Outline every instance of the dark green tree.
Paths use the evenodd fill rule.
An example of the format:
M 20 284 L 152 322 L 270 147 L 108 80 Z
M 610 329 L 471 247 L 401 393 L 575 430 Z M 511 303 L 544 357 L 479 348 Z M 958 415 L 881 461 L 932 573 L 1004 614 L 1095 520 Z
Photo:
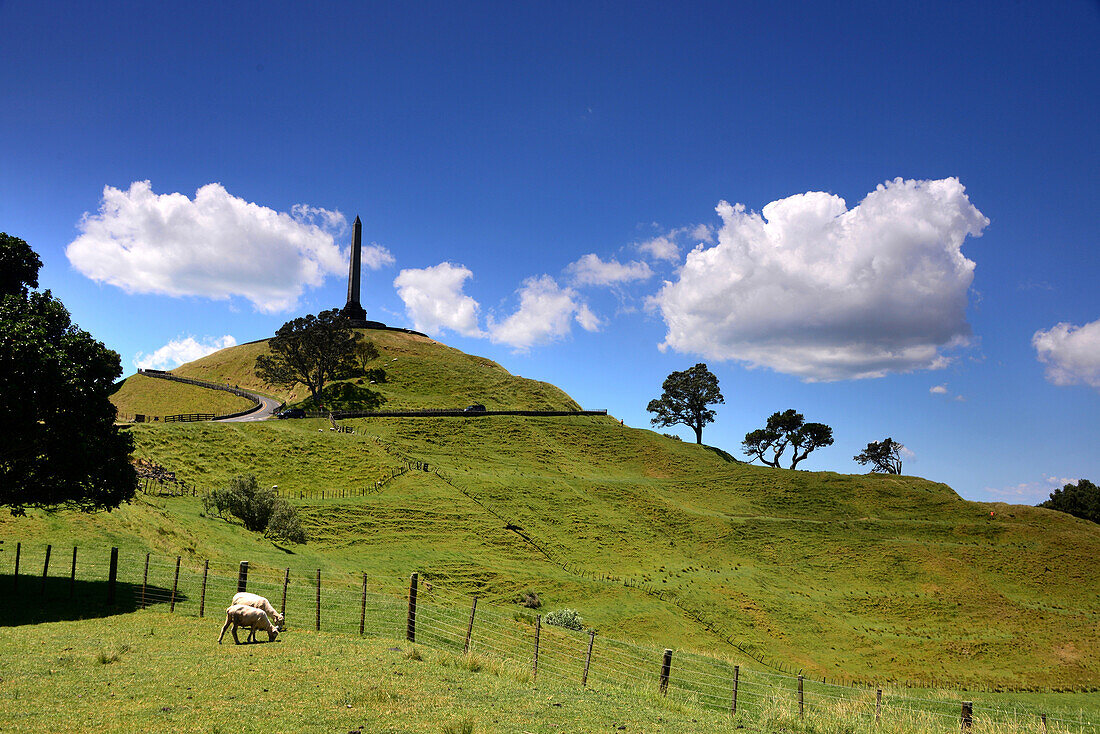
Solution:
M 650 401 L 646 410 L 656 415 L 651 420 L 652 424 L 663 427 L 681 424 L 690 427 L 695 431 L 697 444 L 701 444 L 702 429 L 705 425 L 714 421 L 716 413 L 707 406 L 717 404 L 724 404 L 724 398 L 719 389 L 717 377 L 709 371 L 705 363 L 699 363 L 690 369 L 671 373 L 662 384 L 663 392 L 661 397 Z
M 792 448 L 791 464 L 789 468 L 793 469 L 814 450 L 833 443 L 832 427 L 819 423 L 805 423 L 803 415 L 792 409 L 786 411 L 773 413 L 768 419 L 765 428 L 752 431 L 747 433 L 743 442 L 743 447 L 750 460 L 758 459 L 769 466 L 778 468 L 783 454 L 788 447 Z
M 888 437 L 883 441 L 871 441 L 862 452 L 853 457 L 856 462 L 862 465 L 872 464 L 871 471 L 900 475 L 902 467 L 901 452 L 905 446 Z
M 317 317 L 311 314 L 285 323 L 268 343 L 271 354 L 257 357 L 255 365 L 257 375 L 268 383 L 290 388 L 297 383 L 305 384 L 311 393 L 313 405 L 322 408 L 322 392 L 326 382 L 355 370 L 361 336 L 351 328 L 347 320 L 337 308 L 318 313 Z
M 1096 523 L 1100 523 L 1100 488 L 1092 482 L 1086 479 L 1080 479 L 1076 485 L 1069 483 L 1051 493 L 1049 499 L 1039 504 L 1039 506 L 1061 511 Z
M 121 375 L 120 356 L 74 325 L 65 306 L 48 291 L 36 291 L 41 260 L 24 240 L 0 232 L 0 414 L 4 423 L 4 439 L 0 444 L 0 503 L 19 516 L 29 507 L 69 508 L 87 511 L 113 508 L 135 496 L 137 477 L 130 460 L 132 437 L 115 426 L 116 411 L 109 399 L 115 380 Z

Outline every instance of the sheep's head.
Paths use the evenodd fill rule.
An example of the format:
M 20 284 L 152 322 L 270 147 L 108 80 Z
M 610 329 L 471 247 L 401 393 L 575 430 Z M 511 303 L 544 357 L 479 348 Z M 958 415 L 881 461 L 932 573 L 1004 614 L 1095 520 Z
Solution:
M 285 625 L 285 616 L 279 612 L 275 612 L 272 616 L 271 619 L 275 626 L 279 628 L 279 629 L 283 629 Z
M 268 632 L 269 641 L 271 642 L 275 641 L 279 633 L 277 629 L 273 627 Z

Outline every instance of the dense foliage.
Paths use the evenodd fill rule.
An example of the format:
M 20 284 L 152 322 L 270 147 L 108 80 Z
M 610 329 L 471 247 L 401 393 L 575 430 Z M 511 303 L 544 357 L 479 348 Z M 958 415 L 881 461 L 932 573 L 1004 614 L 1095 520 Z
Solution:
M 1051 493 L 1049 499 L 1039 504 L 1039 506 L 1061 511 L 1100 524 L 1100 488 L 1092 482 L 1086 479 L 1080 479 L 1077 484 L 1068 483 L 1062 488 Z
M 347 320 L 338 309 L 330 309 L 315 316 L 311 314 L 285 323 L 269 342 L 270 355 L 258 356 L 255 363 L 256 374 L 268 383 L 290 388 L 297 383 L 305 384 L 310 391 L 313 404 L 319 408 L 323 407 L 322 391 L 327 381 L 357 372 L 363 363 L 361 336 L 351 328 Z
M 663 427 L 680 424 L 693 428 L 696 435 L 696 443 L 701 444 L 702 429 L 705 425 L 714 421 L 716 413 L 707 406 L 726 402 L 719 389 L 717 377 L 709 371 L 705 363 L 699 363 L 690 369 L 671 373 L 662 384 L 663 392 L 661 397 L 650 401 L 646 410 L 656 415 L 650 422 L 656 426 Z
M 274 488 L 261 488 L 254 474 L 233 477 L 226 488 L 215 489 L 203 496 L 203 504 L 208 513 L 223 516 L 227 513 L 239 519 L 247 530 L 263 533 L 265 537 L 278 538 L 299 543 L 305 543 L 307 538 L 295 508 L 278 496 Z
M 882 442 L 875 441 L 870 442 L 862 452 L 853 457 L 856 462 L 862 465 L 871 464 L 871 472 L 877 472 L 895 474 L 901 474 L 902 464 L 901 453 L 905 446 L 888 437 Z
M 802 414 L 790 409 L 783 412 L 773 413 L 767 420 L 765 428 L 752 431 L 746 434 L 743 444 L 744 450 L 751 460 L 758 459 L 763 463 L 772 467 L 779 467 L 781 458 L 788 446 L 792 448 L 791 464 L 789 468 L 793 469 L 814 450 L 832 444 L 834 440 L 831 427 L 820 423 L 806 423 Z
M 543 618 L 547 625 L 556 626 L 568 629 L 579 631 L 583 629 L 583 620 L 576 610 L 567 608 L 550 612 Z
M 0 448 L 0 504 L 21 515 L 27 507 L 66 507 L 87 511 L 114 508 L 133 497 L 137 486 L 136 474 L 129 460 L 133 438 L 113 425 L 117 413 L 108 398 L 121 371 L 119 356 L 73 324 L 63 304 L 48 291 L 36 292 L 41 261 L 25 241 L 0 232 L 0 413 L 3 417 L 5 438 Z

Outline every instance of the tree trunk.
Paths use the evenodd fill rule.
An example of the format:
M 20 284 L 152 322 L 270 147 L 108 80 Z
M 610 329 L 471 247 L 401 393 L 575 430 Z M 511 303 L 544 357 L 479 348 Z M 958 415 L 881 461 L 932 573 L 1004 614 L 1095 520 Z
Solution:
M 702 426 L 700 425 L 693 426 L 696 434 L 696 443 L 701 445 L 702 443 L 701 439 L 702 433 Z

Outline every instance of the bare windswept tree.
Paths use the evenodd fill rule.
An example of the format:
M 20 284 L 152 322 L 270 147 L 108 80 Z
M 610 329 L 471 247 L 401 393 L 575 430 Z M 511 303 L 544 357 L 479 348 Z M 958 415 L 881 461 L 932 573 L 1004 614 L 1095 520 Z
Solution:
M 862 465 L 871 464 L 871 471 L 892 474 L 901 474 L 902 464 L 901 454 L 904 446 L 888 437 L 883 441 L 871 441 L 862 452 L 853 457 L 856 462 Z

